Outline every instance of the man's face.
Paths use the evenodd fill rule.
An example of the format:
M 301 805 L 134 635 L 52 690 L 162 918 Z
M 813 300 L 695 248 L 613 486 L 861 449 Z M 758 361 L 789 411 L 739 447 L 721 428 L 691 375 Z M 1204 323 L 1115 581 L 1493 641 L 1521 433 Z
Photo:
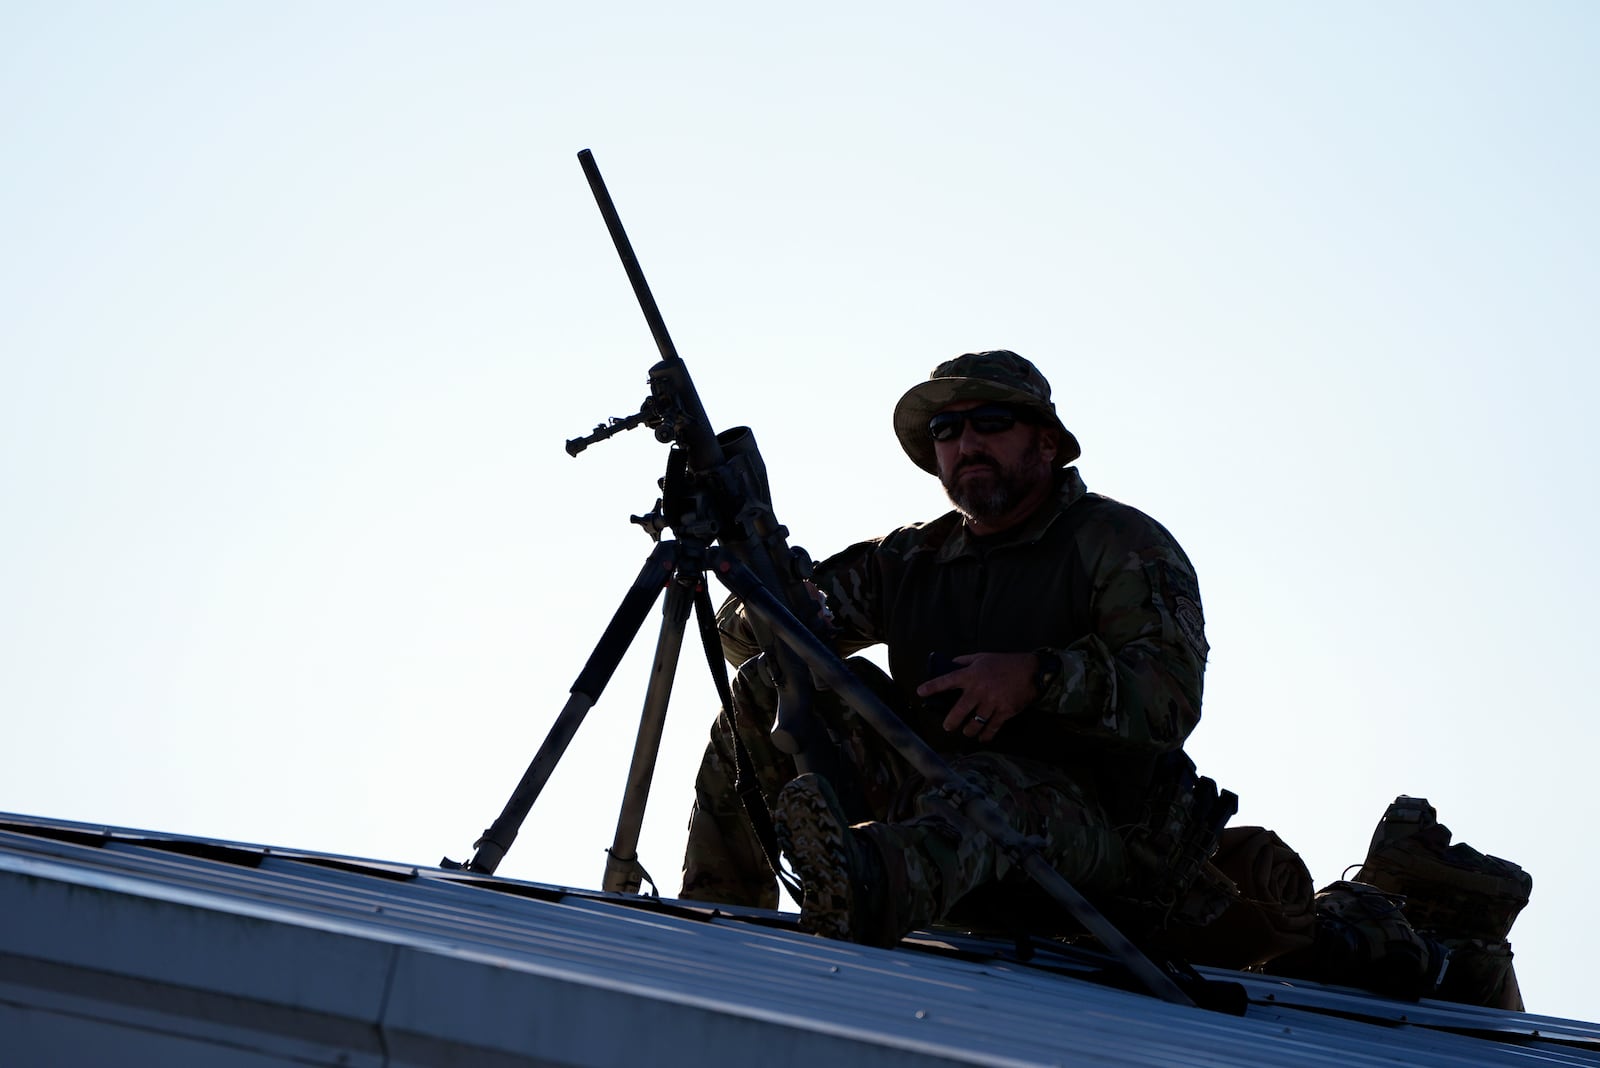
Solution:
M 983 434 L 971 419 L 963 422 L 959 431 L 945 440 L 935 440 L 934 446 L 939 478 L 952 502 L 981 533 L 1003 529 L 1027 516 L 1050 491 L 1057 444 L 1048 429 L 1019 420 L 1008 429 Z M 940 412 L 967 412 L 986 406 L 985 402 L 967 401 L 949 405 Z

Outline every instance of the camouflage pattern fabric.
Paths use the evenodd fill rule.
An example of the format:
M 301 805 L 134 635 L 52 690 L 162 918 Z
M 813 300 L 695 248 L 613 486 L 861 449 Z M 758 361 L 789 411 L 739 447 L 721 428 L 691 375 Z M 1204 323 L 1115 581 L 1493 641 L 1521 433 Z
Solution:
M 852 828 L 882 861 L 884 899 L 895 906 L 873 912 L 870 921 L 851 932 L 857 941 L 888 945 L 907 932 L 945 915 L 974 889 L 995 881 L 1021 889 L 1029 884 L 987 836 L 968 831 L 942 794 L 919 776 L 848 708 L 836 703 L 829 711 L 843 736 L 846 761 L 864 784 L 874 819 Z M 1121 839 L 1104 815 L 1066 774 L 1045 762 L 981 752 L 952 762 L 952 768 L 1002 809 L 1015 831 L 1041 840 L 1041 854 L 1084 894 L 1107 893 L 1125 882 L 1126 866 Z M 731 740 L 718 728 L 703 757 L 684 868 L 683 898 L 775 908 L 778 902 L 777 884 L 736 795 Z M 776 713 L 774 691 L 762 681 L 754 659 L 740 669 L 733 684 L 737 726 L 758 770 L 760 794 L 771 802 L 794 775 L 793 762 L 770 743 L 769 730 Z M 856 658 L 848 662 L 858 674 L 887 683 L 874 664 Z M 968 919 L 1001 927 L 1004 918 L 969 914 Z M 983 912 L 1004 909 L 998 902 Z
M 731 684 L 737 733 L 750 756 L 757 778 L 756 784 L 738 784 L 733 741 L 721 720 L 714 726 L 696 780 L 696 797 L 690 820 L 681 894 L 682 898 L 770 908 L 778 907 L 778 880 L 769 867 L 739 797 L 741 789 L 752 785 L 769 808 L 796 771 L 792 759 L 773 745 L 770 734 L 776 715 L 776 692 L 761 675 L 759 658 L 754 656 L 741 665 Z M 841 739 L 844 762 L 864 792 L 870 810 L 887 816 L 892 801 L 910 775 L 909 767 L 851 710 L 831 694 L 818 693 L 818 712 L 831 723 Z M 854 657 L 846 662 L 875 689 L 887 690 L 888 681 L 876 664 Z
M 885 821 L 860 824 L 855 830 L 876 846 L 885 863 L 887 900 L 896 904 L 894 913 L 882 919 L 886 927 L 860 932 L 859 940 L 888 945 L 909 931 L 954 914 L 976 889 L 997 885 L 978 908 L 969 908 L 960 916 L 964 923 L 1000 928 L 1012 926 L 1012 900 L 1033 898 L 1034 887 L 988 836 L 971 830 L 951 809 L 941 793 L 914 781 Z M 1126 883 L 1128 868 L 1123 842 L 1102 811 L 1071 779 L 1049 764 L 1001 754 L 979 753 L 952 761 L 952 768 L 999 807 L 1012 830 L 1038 841 L 1041 856 L 1090 900 L 1104 899 Z M 1071 929 L 1071 922 L 1057 915 L 1062 930 Z
M 1178 749 L 1198 721 L 1206 647 L 1197 580 L 1188 559 L 1167 531 L 1143 513 L 1087 491 L 1075 468 L 1058 472 L 1057 499 L 1015 529 L 982 540 L 971 537 L 957 512 L 850 548 L 818 565 L 813 579 L 825 594 L 838 629 L 833 645 L 844 655 L 880 642 L 888 646 L 892 680 L 879 679 L 886 699 L 935 750 L 998 803 L 1018 831 L 1042 839 L 1047 857 L 1081 890 L 1097 895 L 1118 893 L 1140 880 L 1119 833 L 1143 820 L 1159 756 Z M 851 712 L 833 701 L 823 711 L 843 737 L 847 762 L 860 777 L 875 819 L 855 830 L 869 837 L 885 858 L 891 899 L 908 904 L 897 925 L 945 917 L 977 887 L 1021 880 L 992 845 L 945 814 L 920 780 Z M 731 740 L 716 729 L 699 771 L 684 870 L 683 897 L 773 907 L 776 885 L 737 799 Z M 914 696 L 932 652 L 955 656 L 973 652 L 1036 652 L 1050 680 L 1036 702 L 985 744 L 942 730 L 940 714 Z M 729 600 L 718 614 L 725 655 L 741 667 L 734 686 L 737 722 L 769 806 L 794 773 L 793 764 L 768 741 L 775 699 L 751 660 L 759 652 L 737 602 Z
M 1010 723 L 986 749 L 1058 761 L 1086 779 L 1126 781 L 1129 763 L 1180 748 L 1199 720 L 1206 654 L 1203 615 L 1195 571 L 1177 541 L 1156 521 L 1132 508 L 1088 491 L 1075 467 L 1059 472 L 1057 499 L 1012 531 L 980 540 L 971 535 L 956 512 L 850 547 L 817 565 L 813 580 L 825 595 L 837 629 L 833 645 L 844 656 L 876 644 L 887 644 L 897 706 L 927 743 L 946 756 L 977 752 L 978 743 L 944 731 L 915 695 L 931 653 L 1033 652 L 1048 662 L 1050 683 L 1031 710 Z M 730 598 L 717 613 L 725 652 L 731 664 L 742 664 L 760 651 L 738 603 Z M 1133 822 L 1144 799 L 1140 791 L 1128 799 L 1103 798 L 1115 819 Z
M 1052 402 L 1049 382 L 1030 361 L 1007 349 L 964 354 L 936 366 L 927 380 L 909 389 L 897 404 L 892 417 L 895 432 L 909 458 L 928 473 L 936 473 L 935 453 L 928 429 L 929 418 L 948 405 L 960 401 L 987 401 L 1009 404 L 1031 412 L 1034 418 L 1056 430 L 1062 445 L 1056 464 L 1066 465 L 1081 455 L 1078 440 L 1062 423 Z

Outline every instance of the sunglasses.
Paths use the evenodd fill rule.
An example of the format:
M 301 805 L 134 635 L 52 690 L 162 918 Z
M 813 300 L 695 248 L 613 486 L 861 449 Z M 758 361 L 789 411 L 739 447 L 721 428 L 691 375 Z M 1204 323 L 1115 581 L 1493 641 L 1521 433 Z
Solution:
M 949 411 L 938 413 L 931 418 L 928 425 L 931 438 L 937 442 L 952 440 L 961 435 L 964 424 L 969 423 L 976 432 L 983 435 L 990 435 L 1010 430 L 1017 422 L 1032 423 L 1031 419 L 1011 406 L 998 404 L 992 404 L 959 411 Z

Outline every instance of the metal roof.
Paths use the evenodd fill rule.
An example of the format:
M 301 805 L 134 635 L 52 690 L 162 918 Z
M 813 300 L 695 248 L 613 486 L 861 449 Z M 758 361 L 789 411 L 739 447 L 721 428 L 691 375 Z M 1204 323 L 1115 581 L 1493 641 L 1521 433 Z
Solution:
M 748 910 L 724 910 L 357 859 L 22 817 L 0 816 L 0 1033 L 9 1064 L 688 1065 L 745 1056 L 772 1066 L 832 1063 L 887 1065 L 1600 1065 L 1600 1026 L 1437 1002 L 1403 1003 L 1310 983 L 1208 970 L 1207 975 L 1243 982 L 1251 1002 L 1244 1017 L 1180 1007 L 1092 980 L 1101 958 L 1066 946 L 1020 963 L 1009 946 L 944 931 L 925 932 L 898 950 L 881 950 L 813 938 L 794 929 L 792 916 Z

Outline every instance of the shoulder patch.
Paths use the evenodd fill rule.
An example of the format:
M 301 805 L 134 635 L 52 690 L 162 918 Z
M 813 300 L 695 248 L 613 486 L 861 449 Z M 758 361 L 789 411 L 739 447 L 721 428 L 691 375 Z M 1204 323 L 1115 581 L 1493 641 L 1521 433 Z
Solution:
M 1187 642 L 1202 661 L 1207 658 L 1209 647 L 1204 635 L 1204 622 L 1200 606 L 1194 599 L 1180 595 L 1174 600 L 1174 616 L 1180 631 Z

